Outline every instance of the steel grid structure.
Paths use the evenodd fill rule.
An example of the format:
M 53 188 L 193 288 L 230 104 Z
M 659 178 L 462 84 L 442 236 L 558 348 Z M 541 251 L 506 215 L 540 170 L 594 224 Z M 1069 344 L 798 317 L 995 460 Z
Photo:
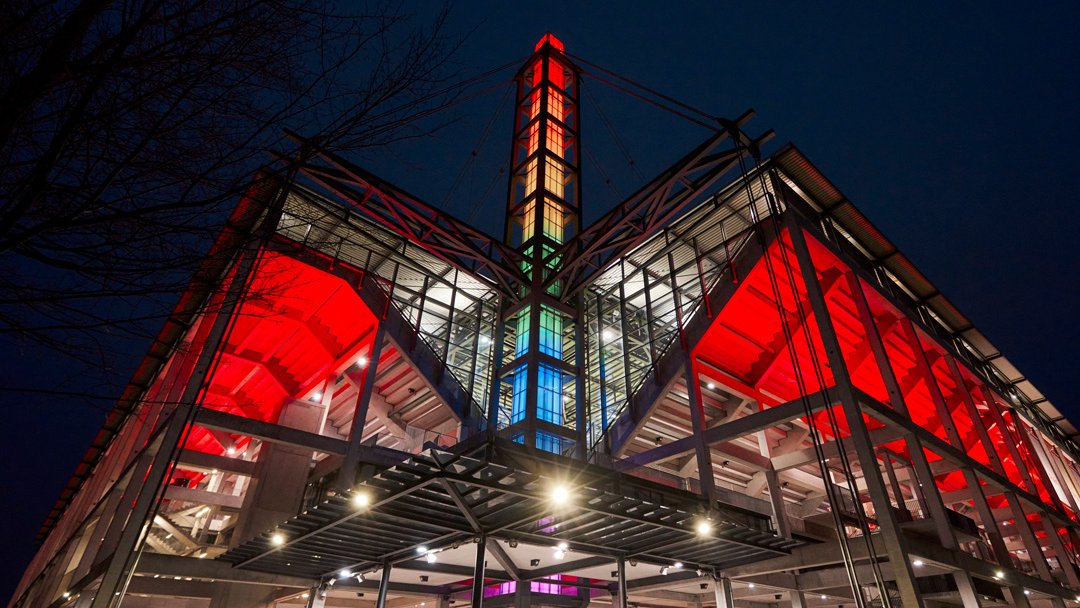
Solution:
M 43 530 L 42 545 L 9 606 L 308 606 L 370 606 L 415 606 L 630 606 L 1056 606 L 1080 605 L 1080 455 L 1073 427 L 798 150 L 790 146 L 758 159 L 763 141 L 742 132 L 749 115 L 719 123 L 717 133 L 591 226 L 581 226 L 577 87 L 582 71 L 549 34 L 519 73 L 505 235 L 502 243 L 300 137 L 304 161 L 261 181 L 243 198 L 195 284 L 181 302 Z

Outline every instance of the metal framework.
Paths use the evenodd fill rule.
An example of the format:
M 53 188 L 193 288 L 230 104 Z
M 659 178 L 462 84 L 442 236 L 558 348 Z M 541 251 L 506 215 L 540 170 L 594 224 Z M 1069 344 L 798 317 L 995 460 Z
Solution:
M 741 131 L 750 115 L 719 123 L 718 132 L 591 226 L 581 226 L 579 67 L 549 34 L 518 73 L 506 231 L 499 242 L 300 137 L 301 155 L 285 175 L 262 180 L 243 199 L 197 280 L 182 301 L 43 529 L 42 544 L 9 606 L 299 607 L 554 606 L 761 607 L 1080 606 L 1080 457 L 1075 428 L 792 146 L 759 159 L 764 140 Z

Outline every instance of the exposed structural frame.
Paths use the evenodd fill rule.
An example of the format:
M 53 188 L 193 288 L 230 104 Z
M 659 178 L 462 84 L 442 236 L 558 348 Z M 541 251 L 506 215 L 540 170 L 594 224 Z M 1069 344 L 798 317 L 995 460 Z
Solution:
M 748 138 L 735 120 L 591 226 L 580 227 L 579 68 L 549 34 L 518 75 L 506 233 L 499 242 L 305 140 L 291 174 L 261 180 L 244 199 L 197 283 L 217 287 L 188 293 L 114 419 L 53 519 L 11 606 L 198 606 L 369 607 L 356 593 L 375 590 L 375 608 L 431 603 L 438 606 L 631 605 L 810 608 L 959 605 L 1073 608 L 1080 603 L 1080 453 L 1053 409 L 797 149 L 787 146 L 759 161 L 757 150 L 768 136 Z

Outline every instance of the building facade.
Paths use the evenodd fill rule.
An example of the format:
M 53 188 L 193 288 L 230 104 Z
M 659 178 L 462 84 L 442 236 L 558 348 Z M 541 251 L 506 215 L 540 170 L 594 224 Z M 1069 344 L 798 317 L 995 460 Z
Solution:
M 44 525 L 40 547 L 9 607 L 143 607 L 588 606 L 755 607 L 1080 606 L 1080 451 L 1073 427 L 793 145 L 762 157 L 770 133 L 754 138 L 743 129 L 751 115 L 718 122 L 713 135 L 596 222 L 582 225 L 578 91 L 583 72 L 549 34 L 518 73 L 505 235 L 496 240 L 363 169 L 300 140 L 304 154 L 255 180 Z

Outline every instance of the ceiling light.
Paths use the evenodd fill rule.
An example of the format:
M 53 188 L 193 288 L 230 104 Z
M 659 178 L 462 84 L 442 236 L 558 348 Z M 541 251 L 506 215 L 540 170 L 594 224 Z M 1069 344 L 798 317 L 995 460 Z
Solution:
M 309 597 L 309 593 L 305 592 L 301 595 L 302 600 L 303 599 L 308 599 Z
M 663 575 L 667 575 L 669 571 L 669 567 L 665 566 L 660 569 L 660 574 Z
M 605 341 L 610 341 L 615 339 L 616 333 L 610 328 L 605 328 L 602 332 L 602 336 Z
M 753 583 L 749 583 L 748 586 L 749 589 L 754 589 L 756 585 Z
M 675 569 L 681 569 L 683 566 L 682 562 L 675 562 L 672 567 Z
M 356 365 L 361 368 L 365 368 L 368 363 L 368 358 L 365 356 L 359 356 L 356 361 Z
M 432 564 L 436 562 L 437 558 L 435 552 L 431 552 L 427 553 L 426 558 L 427 563 Z
M 519 545 L 517 540 L 512 540 L 508 541 L 509 548 L 515 548 Z
M 707 536 L 711 534 L 713 527 L 711 522 L 705 519 L 701 519 L 695 524 L 695 529 L 696 533 L 700 536 Z
M 273 534 L 271 538 L 272 544 L 279 546 L 284 544 L 286 539 L 284 535 L 281 532 Z
M 913 567 L 920 567 L 924 565 L 924 564 L 923 560 L 919 559 L 917 559 L 912 562 Z
M 428 553 L 428 548 L 422 545 L 416 548 L 417 553 L 422 555 L 423 554 Z
M 565 551 L 560 549 L 554 552 L 554 558 L 562 560 L 565 556 Z
M 556 486 L 552 489 L 550 497 L 552 502 L 557 505 L 563 505 L 570 501 L 570 489 L 566 486 L 561 484 Z
M 320 401 L 322 398 L 322 393 L 318 391 L 315 391 L 317 392 L 313 393 L 310 399 L 311 401 L 316 402 Z
M 228 447 L 226 450 L 226 454 L 231 456 L 236 454 L 236 449 L 233 447 Z
M 564 551 L 568 549 L 568 544 L 565 542 L 559 542 L 557 546 L 558 551 L 559 550 L 563 550 Z
M 1028 595 L 1030 595 L 1030 590 L 1026 590 L 1026 588 L 1023 593 L 1027 596 Z
M 339 571 L 339 577 L 343 579 L 352 576 L 352 572 L 348 569 L 343 569 Z
M 707 389 L 711 390 L 715 389 L 715 384 L 712 382 L 708 382 L 706 386 L 708 388 Z
M 823 593 L 820 597 L 821 600 L 826 600 L 827 598 L 828 597 L 824 594 Z
M 359 573 L 355 575 L 355 577 L 358 583 L 363 583 L 365 579 L 362 573 Z
M 370 495 L 366 492 L 362 491 L 359 491 L 354 494 L 353 499 L 353 503 L 356 507 L 363 508 L 369 506 L 371 501 Z
M 995 580 L 996 579 L 1000 579 L 1004 577 L 1004 572 L 1001 570 L 997 570 L 994 575 Z

